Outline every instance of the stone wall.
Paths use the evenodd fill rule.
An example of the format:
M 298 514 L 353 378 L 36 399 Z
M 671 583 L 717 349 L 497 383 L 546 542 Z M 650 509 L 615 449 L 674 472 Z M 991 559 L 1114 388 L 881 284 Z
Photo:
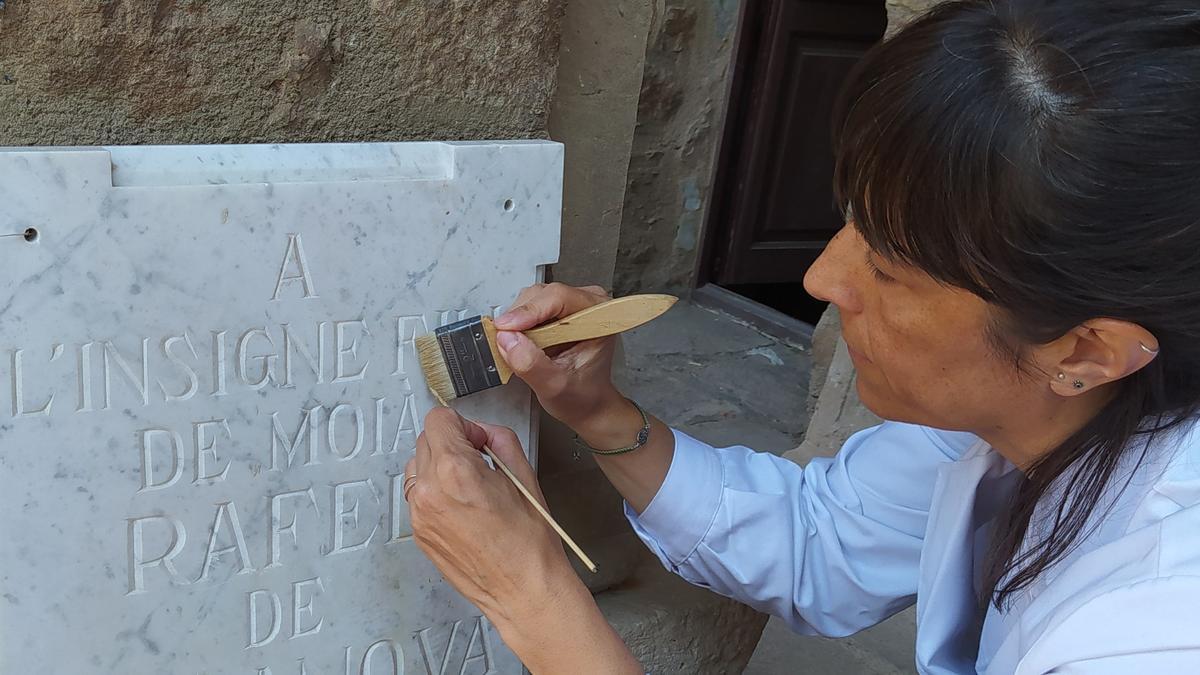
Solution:
M 729 71 L 740 0 L 657 0 L 657 11 L 648 46 L 617 261 L 615 287 L 620 293 L 640 289 L 682 289 L 690 285 L 699 247 L 700 234 L 710 197 L 713 169 L 727 97 Z
M 939 1 L 940 0 L 888 0 L 889 22 L 889 32 L 893 32 Z
M 548 125 L 551 138 L 564 142 L 567 168 L 564 189 L 564 234 L 562 255 L 553 275 L 556 280 L 579 285 L 597 284 L 612 288 L 618 241 L 649 27 L 651 22 L 653 0 L 569 0 L 561 25 L 562 34 L 558 74 L 558 87 L 552 102 Z
M 7 145 L 395 140 L 461 138 L 543 137 L 555 84 L 563 0 L 505 0 L 501 2 L 404 2 L 400 0 L 142 0 L 62 0 L 50 3 L 11 0 L 0 13 L 0 141 Z

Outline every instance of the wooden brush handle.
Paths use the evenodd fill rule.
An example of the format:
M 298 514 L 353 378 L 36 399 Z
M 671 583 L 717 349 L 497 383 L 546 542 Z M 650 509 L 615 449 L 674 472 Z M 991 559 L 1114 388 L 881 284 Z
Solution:
M 591 307 L 552 323 L 524 332 L 540 349 L 613 335 L 635 328 L 663 314 L 677 302 L 678 298 L 668 295 L 653 295 L 645 294 L 624 297 L 608 301 Z

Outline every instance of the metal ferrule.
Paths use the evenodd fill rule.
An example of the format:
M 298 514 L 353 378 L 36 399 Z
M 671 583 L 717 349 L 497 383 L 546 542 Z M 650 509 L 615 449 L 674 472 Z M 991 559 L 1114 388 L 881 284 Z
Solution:
M 478 316 L 438 328 L 434 333 L 439 344 L 457 396 L 461 397 L 493 387 L 498 386 L 502 383 L 482 323 L 482 317 Z

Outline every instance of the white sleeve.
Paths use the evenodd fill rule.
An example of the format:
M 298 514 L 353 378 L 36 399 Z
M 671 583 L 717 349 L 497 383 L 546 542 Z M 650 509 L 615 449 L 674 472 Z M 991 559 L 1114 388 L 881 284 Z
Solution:
M 1018 665 L 1016 675 L 1126 675 L 1133 673 L 1160 675 L 1195 675 L 1200 672 L 1200 620 L 1197 616 L 1197 608 L 1200 604 L 1200 576 L 1171 576 L 1153 579 L 1115 589 L 1087 602 L 1044 632 Z
M 676 431 L 676 451 L 666 479 L 651 504 L 638 516 L 626 505 L 626 513 L 639 536 L 667 568 L 690 581 L 784 619 L 795 631 L 833 636 L 848 635 L 875 624 L 914 602 L 921 550 L 938 464 L 956 460 L 977 438 L 898 423 L 887 423 L 852 436 L 835 458 L 814 460 L 803 468 L 785 459 L 739 447 L 716 449 Z

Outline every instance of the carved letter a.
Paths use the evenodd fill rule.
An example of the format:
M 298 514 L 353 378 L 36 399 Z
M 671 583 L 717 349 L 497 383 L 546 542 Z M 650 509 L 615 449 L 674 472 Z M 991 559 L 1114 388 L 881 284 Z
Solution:
M 291 232 L 288 236 L 288 246 L 277 278 L 277 282 L 271 301 L 279 300 L 279 295 L 285 284 L 290 284 L 298 282 L 302 285 L 305 299 L 318 297 L 312 280 L 303 247 L 300 234 Z M 289 269 L 295 267 L 296 274 L 288 275 Z

